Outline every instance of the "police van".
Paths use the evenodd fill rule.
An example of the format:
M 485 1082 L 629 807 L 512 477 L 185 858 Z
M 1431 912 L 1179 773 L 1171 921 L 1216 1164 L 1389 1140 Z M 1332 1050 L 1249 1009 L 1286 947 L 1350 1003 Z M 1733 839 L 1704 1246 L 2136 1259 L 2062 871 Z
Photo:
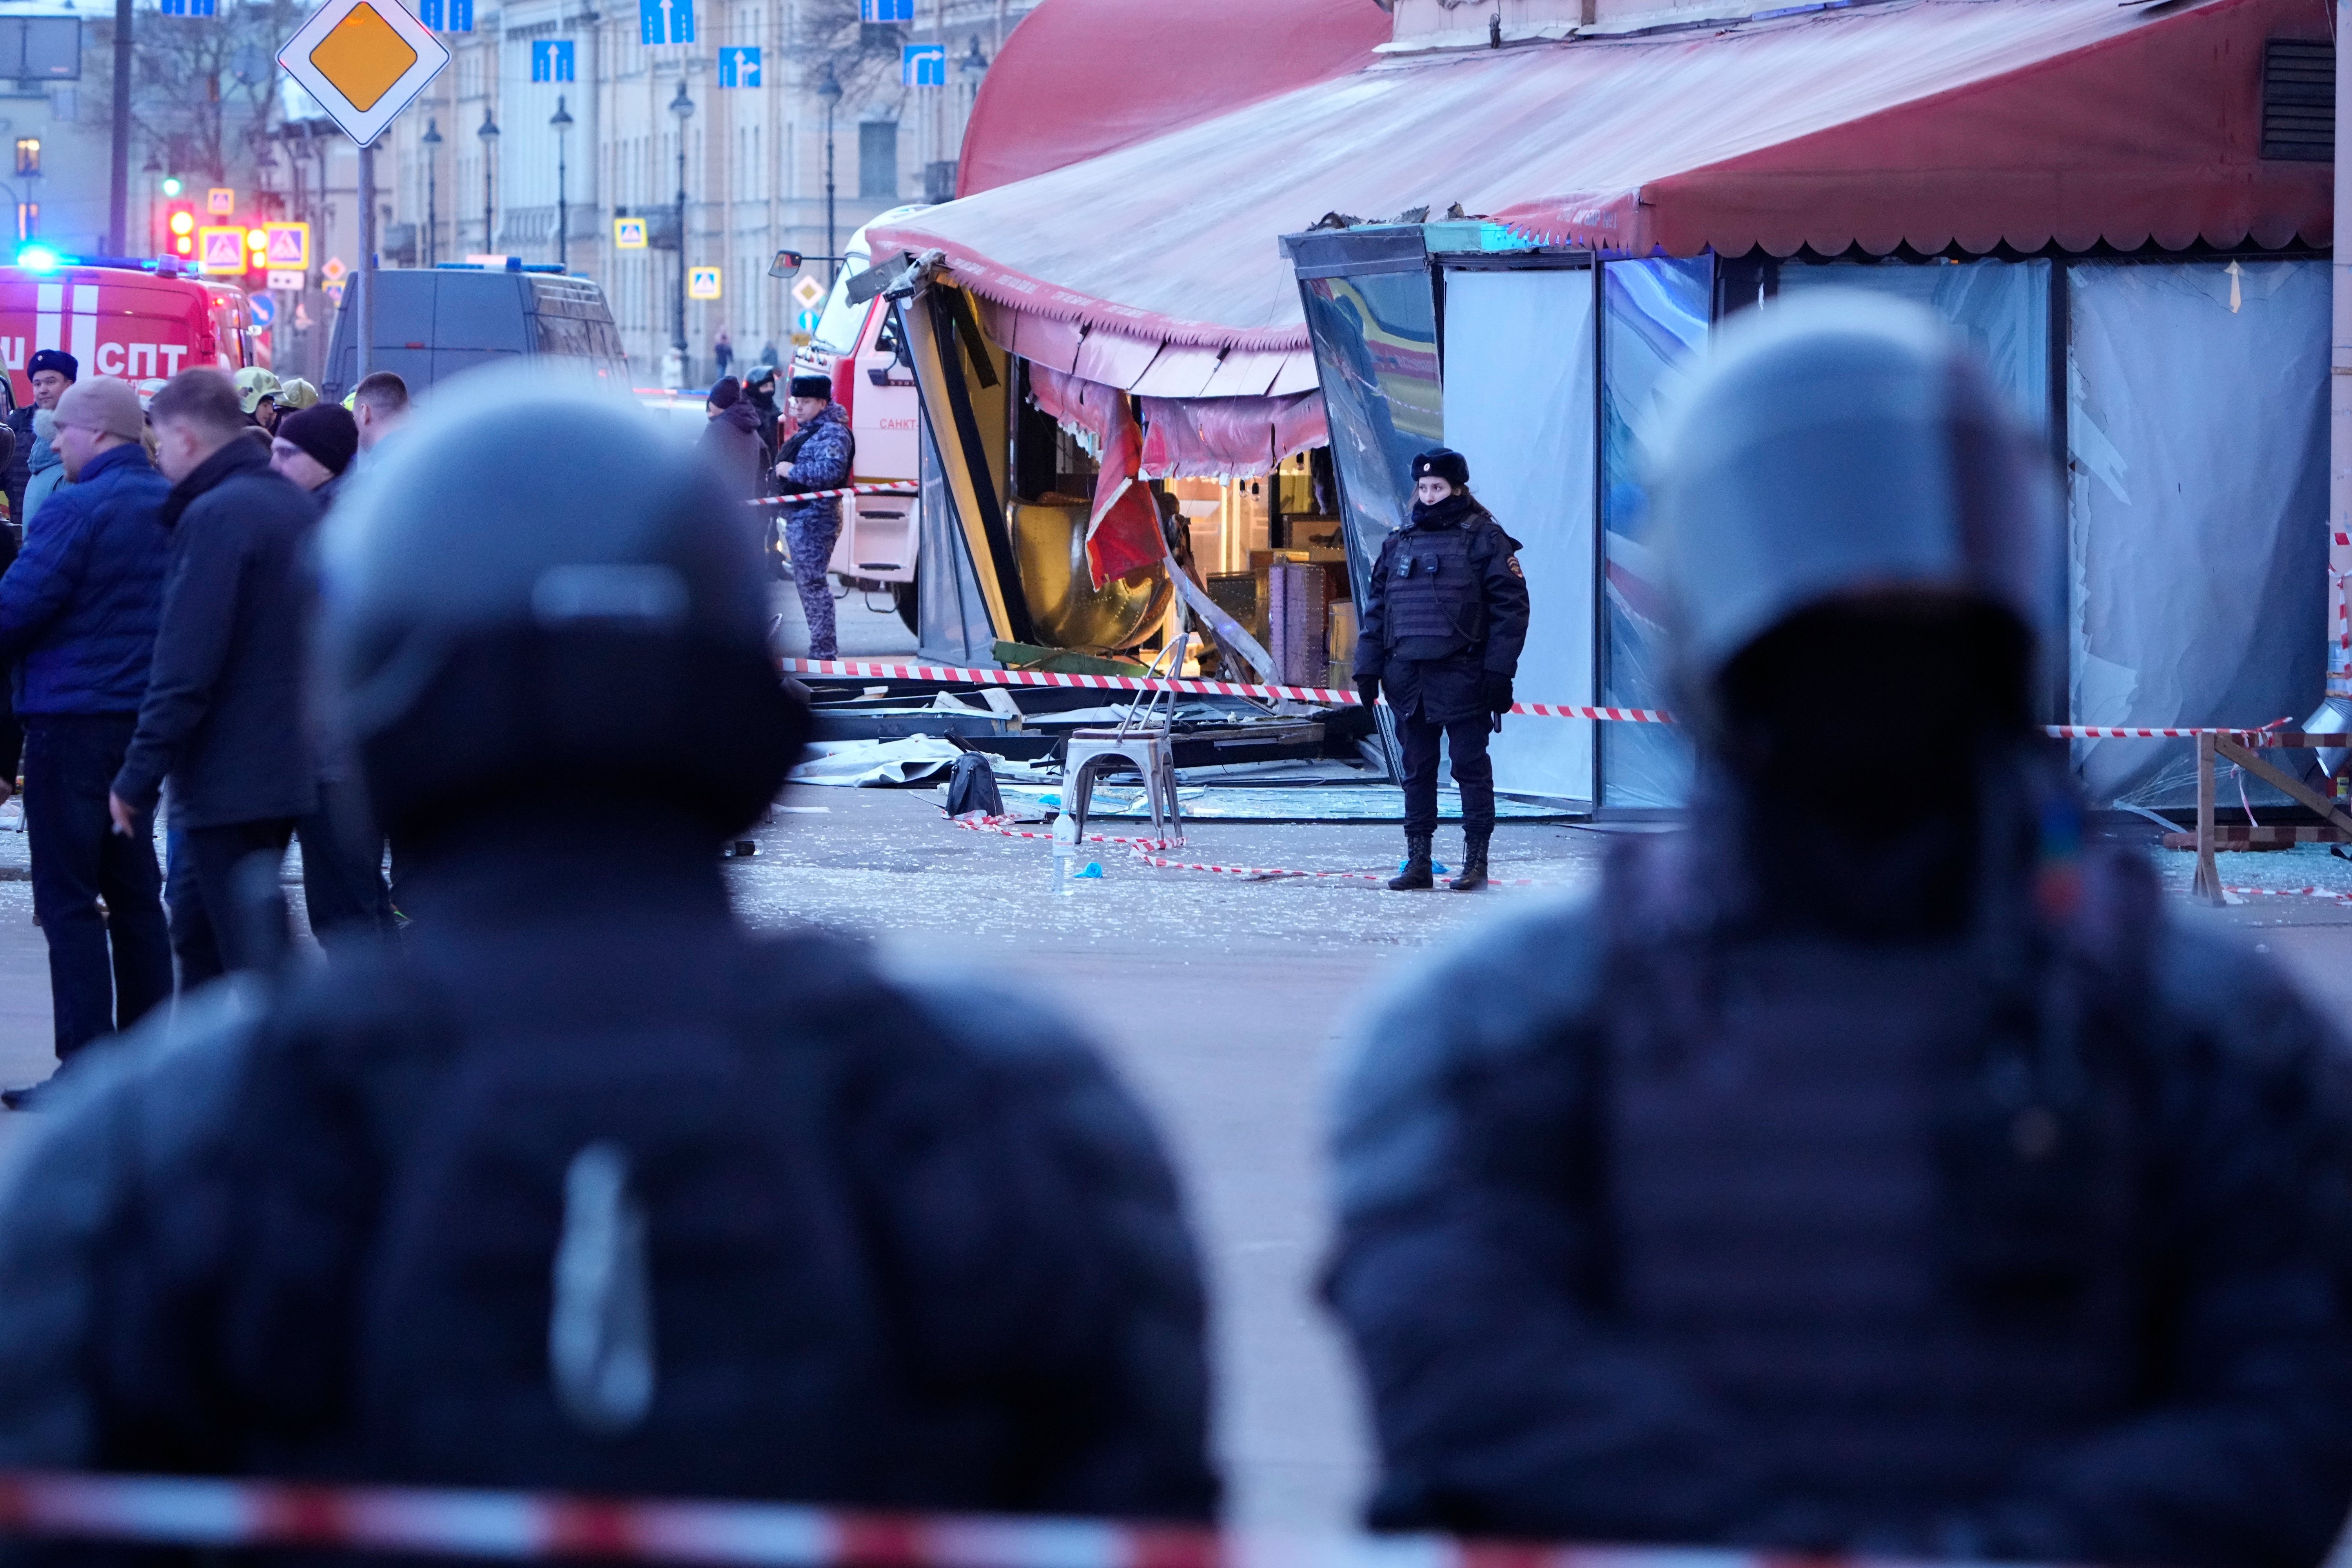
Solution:
M 432 268 L 380 269 L 371 276 L 377 291 L 371 370 L 398 373 L 413 395 L 457 373 L 478 365 L 519 359 L 551 360 L 580 367 L 619 392 L 629 388 L 625 353 L 604 296 L 596 283 L 551 266 L 526 266 L 512 258 L 504 267 L 447 262 Z M 358 329 L 365 279 L 353 274 L 335 319 L 321 389 L 328 398 L 340 399 L 358 384 Z

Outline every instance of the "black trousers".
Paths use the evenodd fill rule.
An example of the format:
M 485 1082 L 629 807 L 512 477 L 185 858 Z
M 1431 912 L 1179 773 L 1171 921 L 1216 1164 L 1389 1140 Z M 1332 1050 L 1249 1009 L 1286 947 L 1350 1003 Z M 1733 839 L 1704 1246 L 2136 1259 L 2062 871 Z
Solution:
M 184 933 L 175 928 L 173 944 L 180 959 L 182 990 L 190 990 L 226 972 L 260 967 L 271 955 L 263 943 L 282 950 L 287 935 L 268 932 L 255 923 L 258 910 L 247 910 L 237 896 L 236 868 L 253 856 L 264 856 L 273 866 L 281 862 L 297 826 L 295 818 L 274 818 L 186 829 L 176 845 L 168 894 L 175 927 L 189 926 Z
M 128 837 L 112 830 L 109 793 L 135 729 L 135 715 L 36 715 L 26 723 L 25 805 L 35 903 L 48 952 L 56 1052 L 60 1063 L 89 1041 L 128 1026 L 172 993 L 171 949 L 160 898 L 161 876 L 154 852 L 151 813 Z
M 1465 835 L 1477 838 L 1491 835 L 1495 817 L 1494 773 L 1487 750 L 1491 720 L 1486 713 L 1442 721 L 1430 721 L 1417 712 L 1397 715 L 1396 727 L 1402 752 L 1405 828 L 1408 835 L 1433 835 L 1437 823 L 1437 784 L 1441 739 L 1451 755 L 1451 774 L 1460 792 Z
M 350 782 L 330 781 L 320 784 L 320 807 L 300 820 L 297 832 L 301 844 L 305 899 L 312 934 L 323 940 L 349 935 L 379 935 L 394 930 L 393 909 L 383 872 L 384 837 L 368 818 L 359 787 Z

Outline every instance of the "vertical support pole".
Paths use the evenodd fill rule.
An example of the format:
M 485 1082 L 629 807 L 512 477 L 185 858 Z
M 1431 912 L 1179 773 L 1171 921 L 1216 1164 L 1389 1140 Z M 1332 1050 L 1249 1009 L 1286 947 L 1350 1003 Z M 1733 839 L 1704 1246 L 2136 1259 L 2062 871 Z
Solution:
M 128 209 L 134 13 L 133 0 L 118 0 L 115 8 L 108 253 L 118 258 L 129 256 Z
M 375 329 L 377 252 L 377 217 L 375 197 L 375 148 L 371 143 L 358 149 L 357 184 L 360 208 L 359 244 L 361 261 L 358 279 L 359 299 L 355 320 L 357 347 L 353 384 L 372 373 Z
M 2223 900 L 2215 858 L 2215 736 L 2202 733 L 2196 738 L 2197 773 L 2196 862 L 2193 894 L 2200 900 L 2219 906 Z

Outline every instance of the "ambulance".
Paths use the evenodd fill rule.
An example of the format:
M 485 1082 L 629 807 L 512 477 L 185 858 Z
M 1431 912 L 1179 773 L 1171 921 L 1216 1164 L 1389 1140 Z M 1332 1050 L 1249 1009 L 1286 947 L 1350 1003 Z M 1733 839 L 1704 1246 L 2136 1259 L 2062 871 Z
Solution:
M 267 361 L 244 289 L 232 283 L 156 268 L 173 264 L 120 262 L 94 265 L 60 258 L 49 262 L 26 247 L 15 266 L 0 267 L 0 357 L 8 374 L 12 405 L 24 406 L 33 400 L 26 365 L 34 353 L 49 347 L 73 354 L 83 376 L 102 375 L 130 380 L 145 396 L 181 370 L 205 364 L 228 372 Z

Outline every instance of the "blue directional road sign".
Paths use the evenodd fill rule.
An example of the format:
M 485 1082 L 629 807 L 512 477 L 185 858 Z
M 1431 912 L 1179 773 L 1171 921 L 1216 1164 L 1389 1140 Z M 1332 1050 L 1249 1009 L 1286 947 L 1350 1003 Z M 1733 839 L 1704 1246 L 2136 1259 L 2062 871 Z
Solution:
M 217 14 L 216 0 L 159 0 L 159 13 L 165 16 L 214 16 Z
M 911 24 L 914 20 L 914 0 L 860 0 L 862 22 L 873 24 Z
M 902 86 L 945 86 L 947 79 L 947 53 L 945 44 L 902 44 Z
M 641 43 L 650 46 L 690 44 L 695 41 L 693 0 L 639 0 Z
M 466 33 L 474 31 L 474 0 L 418 0 L 416 14 L 419 20 L 430 30 Z
M 534 82 L 571 82 L 575 80 L 575 49 L 573 42 L 569 40 L 533 40 L 530 46 L 530 79 Z
M 718 85 L 721 88 L 757 88 L 761 86 L 761 49 L 758 47 L 723 47 L 718 52 Z
M 249 296 L 247 305 L 251 319 L 256 327 L 266 330 L 274 324 L 277 308 L 273 298 L 266 292 L 256 292 Z

